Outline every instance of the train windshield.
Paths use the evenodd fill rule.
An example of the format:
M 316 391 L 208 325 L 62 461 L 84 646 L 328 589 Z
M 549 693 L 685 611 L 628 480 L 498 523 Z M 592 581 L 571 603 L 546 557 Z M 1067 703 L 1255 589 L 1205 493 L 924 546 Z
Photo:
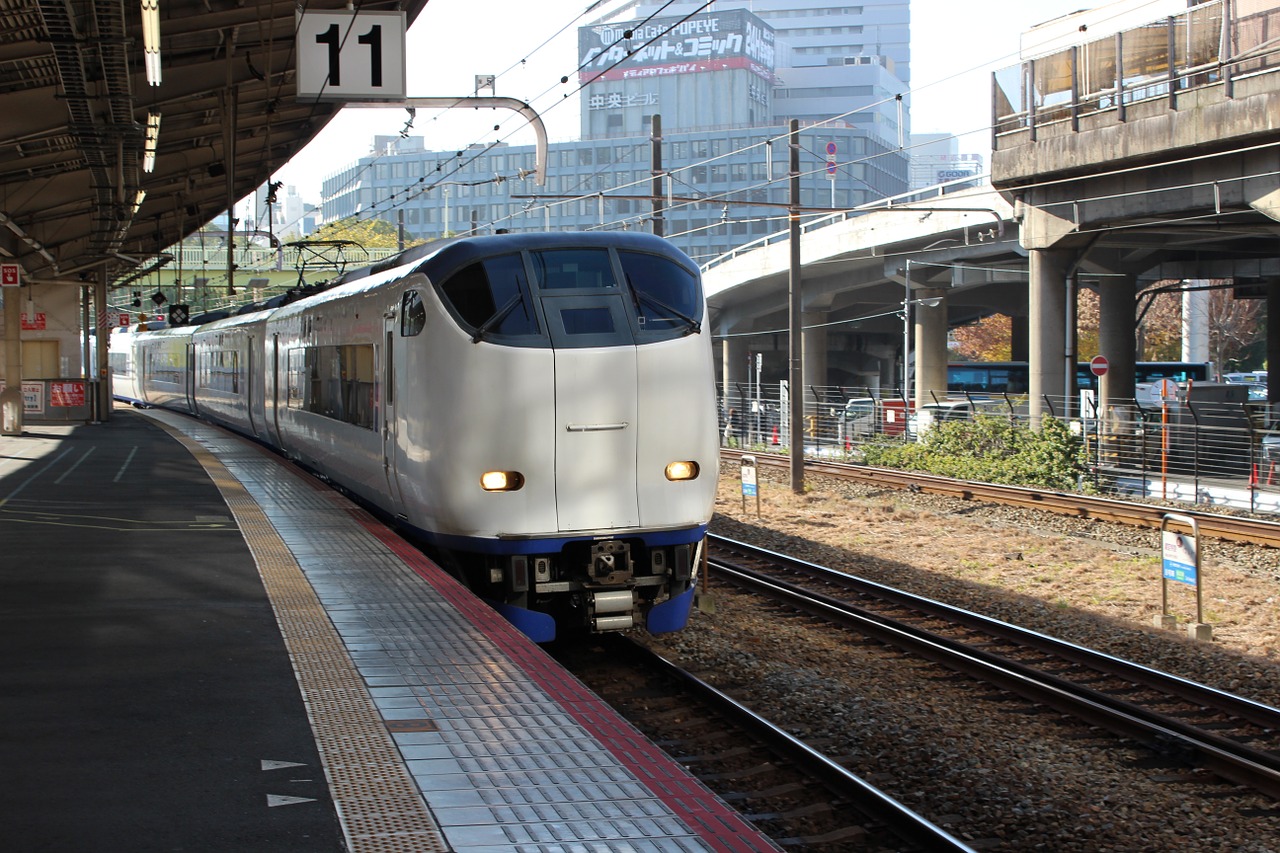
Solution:
M 466 325 L 474 330 L 474 340 L 479 340 L 490 334 L 507 337 L 536 335 L 540 333 L 537 317 L 528 294 L 528 284 L 523 262 L 520 254 L 509 254 L 489 258 L 466 266 L 441 283 L 440 291 Z
M 436 289 L 461 327 L 471 335 L 473 342 L 487 341 L 512 346 L 592 347 L 647 344 L 700 333 L 704 304 L 697 269 L 662 254 L 629 248 L 572 245 L 541 248 L 473 259 L 436 283 Z
M 574 248 L 533 251 L 530 255 L 536 281 L 540 290 L 594 290 L 617 287 L 609 252 L 605 249 Z
M 696 318 L 699 311 L 699 291 L 696 276 L 678 264 L 655 255 L 637 252 L 618 251 L 627 282 L 631 290 L 639 324 L 645 331 L 660 331 L 679 327 L 689 333 L 700 332 L 700 321 Z

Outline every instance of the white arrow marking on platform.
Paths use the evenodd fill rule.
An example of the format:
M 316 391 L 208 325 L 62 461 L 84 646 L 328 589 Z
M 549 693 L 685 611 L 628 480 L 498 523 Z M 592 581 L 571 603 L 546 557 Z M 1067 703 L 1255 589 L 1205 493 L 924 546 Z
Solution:
M 261 760 L 261 769 L 264 771 L 275 770 L 293 767 L 303 767 L 308 765 L 301 763 L 267 760 Z
M 267 797 L 268 807 L 273 807 L 298 804 L 309 802 L 315 802 L 315 799 L 277 795 L 269 795 Z

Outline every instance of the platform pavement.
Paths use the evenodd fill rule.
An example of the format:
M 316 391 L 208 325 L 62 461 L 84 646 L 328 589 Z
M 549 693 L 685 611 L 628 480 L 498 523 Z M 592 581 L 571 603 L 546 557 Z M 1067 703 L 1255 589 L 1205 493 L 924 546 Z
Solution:
M 125 412 L 100 425 L 28 426 L 22 436 L 0 436 L 0 767 L 0 848 L 16 851 L 257 851 L 313 853 L 344 850 L 342 835 L 294 674 L 255 562 L 220 493 L 188 450 L 139 414 Z

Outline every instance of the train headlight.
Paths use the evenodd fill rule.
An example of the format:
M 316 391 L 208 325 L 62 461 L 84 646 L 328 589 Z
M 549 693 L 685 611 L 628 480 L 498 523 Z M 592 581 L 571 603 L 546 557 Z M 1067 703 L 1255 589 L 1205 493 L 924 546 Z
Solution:
M 510 471 L 488 471 L 481 475 L 480 484 L 484 490 L 494 492 L 519 490 L 524 485 L 524 476 L 518 472 Z
M 697 463 L 693 461 L 678 461 L 670 463 L 666 466 L 665 473 L 666 478 L 671 481 L 682 481 L 695 479 L 699 474 L 699 467 Z

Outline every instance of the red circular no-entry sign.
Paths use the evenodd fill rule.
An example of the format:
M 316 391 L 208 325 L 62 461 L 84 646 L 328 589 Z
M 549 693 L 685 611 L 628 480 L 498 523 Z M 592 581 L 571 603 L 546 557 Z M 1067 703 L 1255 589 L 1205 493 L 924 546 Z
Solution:
M 1096 376 L 1100 377 L 1106 374 L 1110 365 L 1104 356 L 1098 355 L 1093 358 L 1090 363 L 1091 372 Z

